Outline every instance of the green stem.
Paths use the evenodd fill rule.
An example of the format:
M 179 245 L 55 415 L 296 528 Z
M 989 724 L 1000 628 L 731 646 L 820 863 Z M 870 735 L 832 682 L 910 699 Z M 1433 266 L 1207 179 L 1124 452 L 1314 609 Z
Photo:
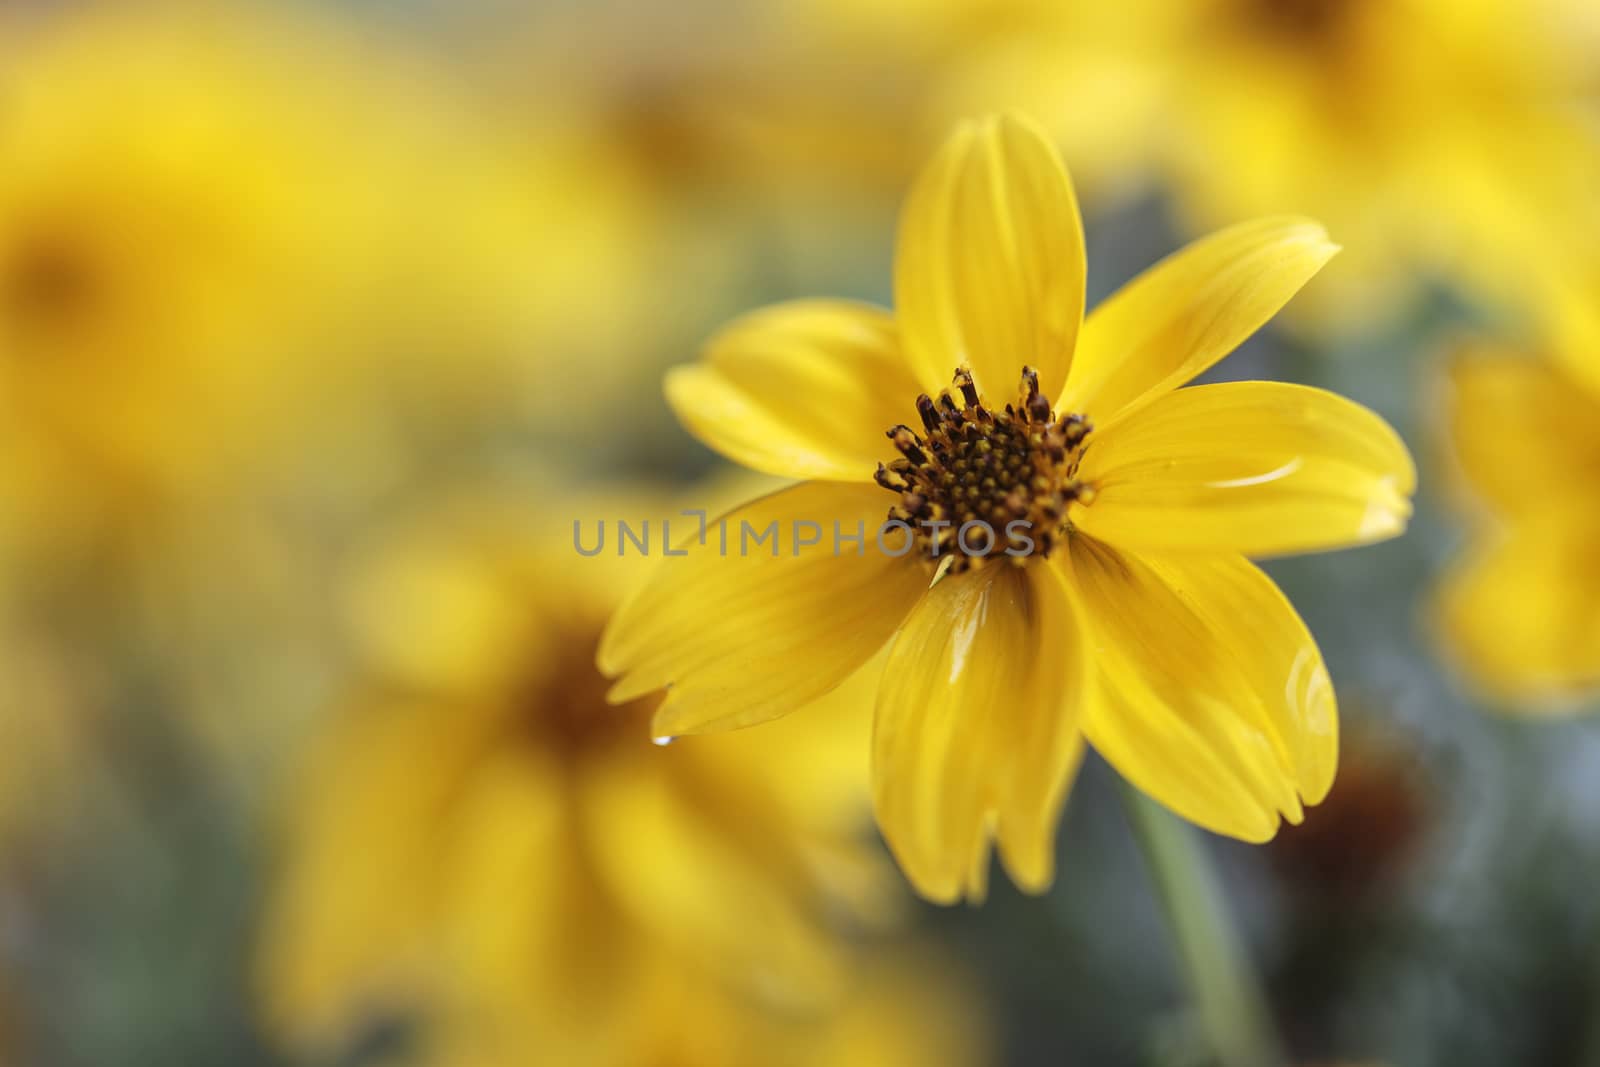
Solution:
M 1285 1060 L 1261 991 L 1232 926 L 1218 884 L 1191 828 L 1124 781 L 1124 805 L 1156 887 L 1204 1033 L 1216 1062 L 1223 1067 L 1281 1067 Z
M 1588 1022 L 1581 1037 L 1580 1058 L 1578 1062 L 1585 1067 L 1600 1067 L 1600 953 L 1596 953 L 1593 961 L 1590 991 L 1591 1011 Z M 1595 947 L 1600 948 L 1600 939 L 1596 939 Z

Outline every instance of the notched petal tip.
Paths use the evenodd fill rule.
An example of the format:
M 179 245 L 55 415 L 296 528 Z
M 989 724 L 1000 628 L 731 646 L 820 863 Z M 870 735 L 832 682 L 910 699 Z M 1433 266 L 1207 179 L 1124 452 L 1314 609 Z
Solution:
M 664 694 L 664 699 L 651 717 L 650 736 L 655 744 L 664 745 L 677 737 L 723 733 L 758 726 L 810 704 L 809 699 L 777 713 L 766 712 L 752 717 L 729 710 L 725 703 L 699 694 L 686 693 L 672 686 L 651 691 Z
M 624 705 L 661 691 L 663 687 L 652 684 L 641 685 L 637 679 L 626 675 L 614 680 L 604 696 L 607 704 L 614 706 Z
M 655 578 L 651 576 L 646 578 L 645 583 L 625 597 L 603 626 L 595 651 L 593 664 L 602 676 L 613 681 L 612 692 L 626 684 L 626 675 L 637 652 L 636 644 L 646 616 L 641 609 L 647 607 L 648 596 Z
M 666 698 L 660 707 L 656 710 L 651 719 L 650 734 L 652 738 L 670 738 L 704 732 L 704 722 L 697 724 L 694 720 L 694 716 L 683 707 L 681 701 L 674 700 L 672 692 L 668 689 Z M 695 729 L 698 724 L 702 729 Z
M 942 874 L 932 875 L 919 871 L 896 854 L 897 865 L 917 895 L 922 899 L 932 904 L 949 907 L 960 903 L 963 898 L 963 886 L 958 878 L 952 878 Z
M 1266 844 L 1275 839 L 1284 824 L 1281 813 L 1274 813 L 1269 820 L 1262 824 L 1262 829 L 1255 831 L 1212 830 L 1212 832 L 1235 839 L 1247 844 L 1260 845 Z
M 1294 217 L 1285 221 L 1289 227 L 1281 238 L 1285 247 L 1299 245 L 1315 264 L 1311 272 L 1311 277 L 1336 256 L 1344 250 L 1344 246 L 1332 240 L 1324 225 L 1308 218 Z
M 1357 532 L 1360 543 L 1372 543 L 1394 538 L 1404 533 L 1414 513 L 1414 507 L 1408 495 L 1392 482 L 1383 483 L 1374 493 L 1370 507 Z
M 981 905 L 987 897 L 989 866 L 991 862 L 991 835 L 987 833 L 975 844 L 973 855 L 965 857 L 959 854 L 941 855 L 924 855 L 899 845 L 901 838 L 884 827 L 884 840 L 899 869 L 918 896 L 931 904 L 948 907 L 964 903 L 975 907 Z M 1017 879 L 1019 887 L 1030 893 L 1043 892 L 1025 886 Z
M 1033 896 L 1041 896 L 1046 894 L 1053 888 L 1056 873 L 1052 854 L 1049 861 L 1041 865 L 1013 858 L 1002 842 L 998 851 L 1005 871 L 1015 886 L 1023 893 Z

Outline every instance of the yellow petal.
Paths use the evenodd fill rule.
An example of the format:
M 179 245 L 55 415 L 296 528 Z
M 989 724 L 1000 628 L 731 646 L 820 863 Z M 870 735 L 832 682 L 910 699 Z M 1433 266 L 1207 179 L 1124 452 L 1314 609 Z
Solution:
M 886 856 L 859 848 L 862 818 L 870 813 L 870 714 L 887 652 L 885 648 L 836 689 L 807 707 L 804 713 L 749 729 L 685 738 L 664 750 L 651 748 L 650 757 L 667 757 L 684 786 L 706 797 L 708 788 L 725 796 L 743 797 L 740 802 L 717 805 L 715 819 L 729 834 L 743 842 L 763 869 L 790 871 L 804 882 L 835 920 L 864 926 L 892 922 L 904 907 L 902 881 Z
M 725 789 L 714 760 L 696 760 L 696 753 L 664 752 L 645 746 L 631 756 L 593 762 L 576 783 L 586 840 L 600 884 L 637 927 L 733 981 L 765 980 L 766 990 L 801 997 L 819 994 L 837 980 L 837 950 L 811 910 L 824 902 L 797 861 L 800 828 L 786 822 L 761 790 Z M 737 820 L 765 821 L 766 839 L 744 832 Z M 700 764 L 707 773 L 689 775 L 683 763 Z M 685 747 L 703 739 L 685 739 Z
M 995 830 L 1001 859 L 1013 881 L 1024 891 L 1043 894 L 1054 881 L 1056 829 L 1085 748 L 1080 721 L 1088 662 L 1083 654 L 1084 640 L 1074 601 L 1056 568 L 1035 566 L 1026 568 L 1031 602 L 1038 606 L 1036 674 L 1030 704 L 1018 706 L 1009 785 L 1004 791 Z
M 1546 508 L 1570 494 L 1574 485 L 1600 485 L 1600 399 L 1555 367 L 1514 353 L 1477 349 L 1462 355 L 1450 367 L 1447 403 L 1451 442 L 1465 477 L 1496 511 L 1511 514 Z
M 1302 218 L 1281 217 L 1240 224 L 1190 244 L 1140 275 L 1095 309 L 1085 324 L 1059 408 L 1088 415 L 1100 428 L 1107 428 L 1131 406 L 1184 384 L 1220 360 L 1263 325 L 1338 251 L 1319 224 Z
M 404 997 L 426 981 L 415 960 L 396 949 L 416 942 L 431 928 L 438 886 L 432 877 L 440 854 L 450 848 L 452 804 L 481 755 L 482 724 L 494 718 L 480 707 L 445 704 L 431 707 L 387 702 L 371 707 L 349 708 L 331 727 L 296 780 L 290 851 L 267 918 L 270 928 L 260 963 L 268 1013 L 295 1039 L 316 1043 L 337 1041 L 355 1000 Z M 352 848 L 360 847 L 361 862 L 351 863 Z
M 1299 797 L 1307 806 L 1321 803 L 1332 786 L 1338 762 L 1338 716 L 1333 687 L 1317 643 L 1285 595 L 1263 571 L 1241 556 L 1175 555 L 1149 560 L 1151 566 L 1212 634 L 1219 654 L 1233 659 L 1264 715 L 1261 721 L 1295 776 Z M 1240 711 L 1251 711 L 1251 705 L 1240 703 Z
M 886 642 L 927 584 L 927 576 L 911 556 L 897 558 L 878 550 L 873 539 L 894 499 L 879 487 L 816 481 L 769 494 L 707 525 L 704 545 L 692 536 L 679 546 L 688 555 L 662 559 L 648 584 L 620 609 L 607 628 L 598 655 L 602 672 L 619 677 L 608 698 L 620 703 L 671 686 L 652 727 L 660 737 L 745 726 L 779 717 L 829 692 L 866 661 Z M 851 537 L 864 532 L 865 544 L 836 543 L 835 532 Z
M 1302 818 L 1301 794 L 1308 799 L 1325 794 L 1336 742 L 1331 691 L 1313 645 L 1285 601 L 1268 594 L 1258 573 L 1241 560 L 1163 560 L 1160 567 L 1080 535 L 1070 539 L 1071 552 L 1060 562 L 1078 596 L 1090 638 L 1095 674 L 1084 724 L 1087 740 L 1129 781 L 1182 816 L 1210 830 L 1253 842 L 1271 838 L 1282 816 L 1296 823 Z M 1229 618 L 1244 605 L 1261 615 L 1255 620 Z
M 1438 621 L 1463 670 L 1492 694 L 1505 700 L 1546 705 L 1557 711 L 1600 688 L 1600 506 L 1590 501 L 1571 501 L 1541 514 L 1518 517 L 1508 529 L 1488 536 L 1451 574 L 1441 592 Z
M 617 1014 L 608 1008 L 609 998 L 637 995 L 641 956 L 610 901 L 598 892 L 565 786 L 565 768 L 550 752 L 506 746 L 477 768 L 456 799 L 454 839 L 434 855 L 438 914 L 447 917 L 447 960 L 481 989 L 533 989 L 541 994 L 529 1001 L 527 1022 L 559 1049 L 604 1025 Z
M 873 779 L 875 806 L 884 835 L 905 873 L 922 895 L 941 904 L 984 895 L 990 837 L 998 836 L 1008 868 L 1021 887 L 1039 892 L 1051 882 L 1055 823 L 1082 750 L 1076 723 L 1083 658 L 1079 651 L 1078 626 L 1058 577 L 1039 567 L 1024 570 L 1001 565 L 936 583 L 911 615 L 890 650 L 880 690 L 874 728 Z
M 742 465 L 783 477 L 869 482 L 879 461 L 894 458 L 884 432 L 913 415 L 915 398 L 920 390 L 903 359 L 893 318 L 883 309 L 841 301 L 797 301 L 764 309 L 738 319 L 711 340 L 703 362 L 670 369 L 664 385 L 668 401 L 684 425 L 705 444 Z
M 1381 418 L 1360 405 L 1319 389 L 1282 383 L 1242 382 L 1184 388 L 1163 395 L 1107 431 L 1093 432 L 1079 475 L 1096 489 L 1091 502 L 1072 511 L 1079 528 L 1103 541 L 1138 549 L 1223 551 L 1258 556 L 1334 548 L 1382 540 L 1401 533 L 1410 517 L 1416 470 L 1402 440 Z
M 895 269 L 895 305 L 911 361 L 924 387 L 931 391 L 948 386 L 955 366 L 966 363 L 991 402 L 1001 404 L 1014 396 L 1024 364 L 1037 368 L 1045 394 L 1053 396 L 1066 377 L 1083 314 L 1086 267 L 1080 216 L 1072 184 L 1054 147 L 1033 124 L 1010 115 L 963 123 L 947 141 L 910 192 L 901 219 Z

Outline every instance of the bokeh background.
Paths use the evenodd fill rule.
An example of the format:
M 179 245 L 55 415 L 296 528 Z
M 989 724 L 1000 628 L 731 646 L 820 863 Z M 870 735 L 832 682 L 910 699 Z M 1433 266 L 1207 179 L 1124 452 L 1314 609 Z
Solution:
M 1291 1061 L 1452 1067 L 1600 1063 L 1600 721 L 1600 508 L 1600 9 L 1590 0 L 913 0 L 83 4 L 0 5 L 0 1063 L 22 1067 L 225 1065 L 1213 1065 L 1211 1052 L 1110 772 L 1091 759 L 1067 809 L 1055 890 L 1027 899 L 999 879 L 982 908 L 935 909 L 913 901 L 874 836 L 864 801 L 867 714 L 859 692 L 756 732 L 651 747 L 642 708 L 607 709 L 590 661 L 597 630 L 643 562 L 574 555 L 571 520 L 658 519 L 746 496 L 750 487 L 675 426 L 659 378 L 738 312 L 785 298 L 831 294 L 888 303 L 898 198 L 954 119 L 998 108 L 1025 110 L 1050 130 L 1076 179 L 1089 230 L 1090 304 L 1189 239 L 1226 223 L 1289 210 L 1320 218 L 1346 250 L 1272 326 L 1214 372 L 1320 384 L 1370 405 L 1400 428 L 1423 468 L 1418 514 L 1407 537 L 1375 548 L 1269 564 L 1322 643 L 1345 713 L 1342 772 L 1329 801 L 1268 847 L 1203 840 Z M 1465 354 L 1544 385 L 1473 393 L 1455 372 Z M 1509 530 L 1522 539 L 1494 581 L 1460 592 Z

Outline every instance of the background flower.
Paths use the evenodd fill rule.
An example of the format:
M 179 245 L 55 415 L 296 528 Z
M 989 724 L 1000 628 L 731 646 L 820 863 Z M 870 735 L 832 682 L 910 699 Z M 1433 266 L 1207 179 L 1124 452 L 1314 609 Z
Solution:
M 611 708 L 593 660 L 601 626 L 617 596 L 617 568 L 594 558 L 574 568 L 566 523 L 535 524 L 521 500 L 490 498 L 461 501 L 386 536 L 362 559 L 350 602 L 357 639 L 370 663 L 307 772 L 290 787 L 300 813 L 289 821 L 282 885 L 263 939 L 265 991 L 275 1025 L 291 1038 L 336 1052 L 387 1026 L 410 1023 L 446 1063 L 523 1059 L 622 1064 L 670 1059 L 663 1042 L 716 1045 L 748 1029 L 782 1033 L 786 1014 L 826 1026 L 853 999 L 850 932 L 880 924 L 890 899 L 886 873 L 856 835 L 866 803 L 862 723 L 836 713 L 773 735 L 685 740 L 662 752 L 648 742 L 652 700 Z M 600 514 L 641 526 L 650 513 L 628 497 L 580 500 L 545 494 L 546 507 L 559 514 Z
M 1474 497 L 1474 540 L 1445 582 L 1438 605 L 1439 621 L 1461 667 L 1480 684 L 1516 705 L 1581 706 L 1600 686 L 1600 618 L 1593 593 L 1600 570 L 1600 514 L 1592 488 L 1600 483 L 1600 399 L 1583 379 L 1565 372 L 1559 359 L 1541 359 L 1519 351 L 1482 346 L 1459 354 L 1448 369 L 1448 432 L 1469 494 Z M 1482 430 L 1489 425 L 1497 427 L 1492 442 Z

